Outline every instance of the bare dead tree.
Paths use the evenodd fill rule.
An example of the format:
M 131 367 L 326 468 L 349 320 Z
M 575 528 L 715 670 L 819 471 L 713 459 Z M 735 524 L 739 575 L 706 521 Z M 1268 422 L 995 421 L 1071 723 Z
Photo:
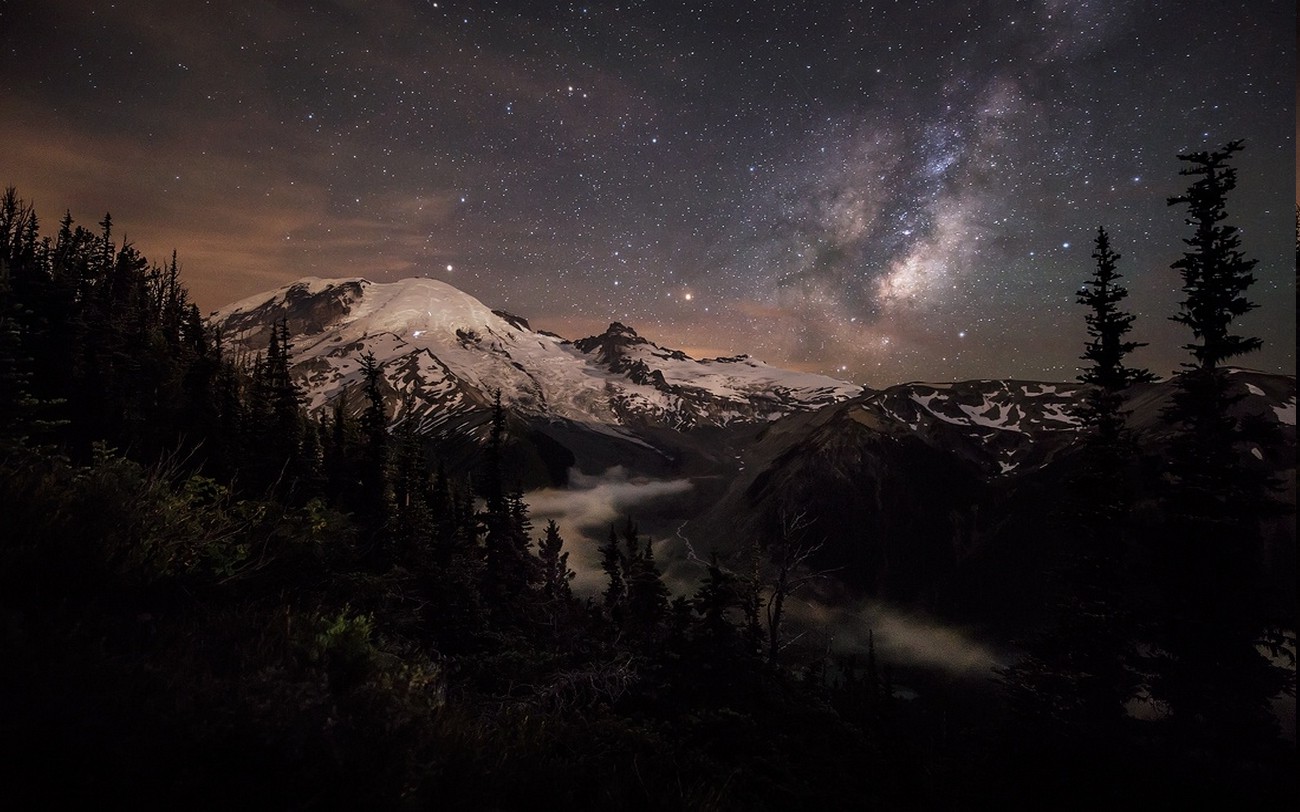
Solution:
M 792 514 L 782 509 L 778 516 L 780 530 L 778 536 L 767 552 L 771 570 L 770 583 L 771 593 L 766 605 L 769 662 L 776 664 L 781 648 L 781 630 L 786 600 L 809 582 L 826 575 L 827 571 L 812 571 L 807 568 L 808 561 L 822 549 L 823 542 L 809 542 L 806 538 L 806 533 L 811 524 L 805 510 Z

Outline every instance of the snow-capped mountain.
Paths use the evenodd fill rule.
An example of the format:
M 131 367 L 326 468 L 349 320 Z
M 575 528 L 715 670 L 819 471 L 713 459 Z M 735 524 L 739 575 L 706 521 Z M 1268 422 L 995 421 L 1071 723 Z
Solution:
M 532 329 L 526 319 L 491 308 L 451 285 L 425 277 L 384 284 L 361 279 L 308 279 L 231 304 L 211 316 L 229 344 L 248 353 L 266 348 L 273 325 L 284 318 L 290 334 L 293 370 L 307 394 L 309 409 L 320 410 L 361 381 L 361 355 L 373 353 L 382 370 L 395 417 L 414 417 L 428 428 L 490 404 L 495 391 L 515 414 L 599 426 L 683 429 L 760 422 L 833 403 L 859 394 L 863 388 L 827 377 L 775 368 L 746 356 L 698 360 L 640 337 L 632 328 L 615 323 L 602 335 L 575 341 Z

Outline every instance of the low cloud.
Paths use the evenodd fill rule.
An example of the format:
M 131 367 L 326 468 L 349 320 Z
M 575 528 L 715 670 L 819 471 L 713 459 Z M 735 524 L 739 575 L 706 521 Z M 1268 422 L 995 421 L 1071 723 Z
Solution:
M 783 630 L 786 638 L 804 633 L 825 638 L 832 653 L 865 655 L 871 638 L 881 660 L 901 666 L 937 669 L 959 677 L 986 678 L 994 668 L 1006 664 L 1007 658 L 960 628 L 877 602 L 850 602 L 840 606 L 811 596 L 793 598 L 787 605 L 789 625 Z M 569 487 L 537 490 L 526 495 L 535 524 L 540 527 L 549 519 L 557 521 L 576 576 L 573 588 L 581 595 L 596 595 L 606 587 L 598 547 L 607 540 L 611 524 L 620 530 L 627 516 L 642 512 L 656 501 L 683 496 L 694 487 L 687 479 L 661 480 L 633 476 L 620 466 L 595 476 L 573 471 Z M 654 550 L 669 589 L 676 594 L 690 594 L 697 588 L 702 566 L 684 539 L 672 536 L 654 539 Z
M 692 483 L 685 479 L 661 480 L 631 476 L 622 466 L 616 466 L 599 475 L 587 475 L 575 470 L 570 475 L 570 487 L 562 489 L 549 488 L 530 492 L 526 497 L 535 525 L 542 526 L 549 520 L 556 521 L 570 554 L 569 563 L 577 574 L 573 588 L 581 595 L 597 594 L 605 587 L 598 548 L 607 538 L 611 523 L 620 529 L 626 517 L 635 513 L 637 509 L 657 500 L 682 495 L 692 490 Z M 656 555 L 663 551 L 664 542 L 655 542 Z
M 813 628 L 828 636 L 830 650 L 840 654 L 865 654 L 873 637 L 877 655 L 884 661 L 902 665 L 942 670 L 955 676 L 972 677 L 988 676 L 993 668 L 1007 664 L 1006 660 L 991 648 L 959 628 L 877 603 L 862 604 L 846 607 L 834 607 L 814 601 L 799 601 L 790 605 L 792 618 L 798 626 Z

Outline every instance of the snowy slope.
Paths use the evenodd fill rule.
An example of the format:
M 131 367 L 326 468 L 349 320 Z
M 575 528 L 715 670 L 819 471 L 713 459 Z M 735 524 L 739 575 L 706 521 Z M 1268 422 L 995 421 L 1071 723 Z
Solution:
M 746 357 L 698 360 L 655 344 L 616 323 L 605 334 L 576 342 L 532 329 L 525 319 L 492 309 L 466 293 L 436 279 L 416 278 L 381 285 L 362 279 L 309 279 L 226 306 L 211 316 L 231 344 L 249 353 L 265 349 L 274 322 L 287 320 L 295 372 L 307 392 L 309 409 L 320 410 L 360 382 L 360 355 L 371 351 L 381 366 L 395 416 L 411 413 L 426 425 L 435 425 L 458 413 L 485 407 L 499 389 L 503 402 L 518 413 L 600 426 L 658 426 L 677 429 L 763 421 L 852 397 L 862 388 L 823 376 L 781 370 Z

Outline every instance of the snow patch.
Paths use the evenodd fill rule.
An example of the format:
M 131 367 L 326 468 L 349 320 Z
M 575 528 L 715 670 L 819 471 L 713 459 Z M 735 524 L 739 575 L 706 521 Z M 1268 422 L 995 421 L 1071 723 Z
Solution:
M 1292 426 L 1296 426 L 1296 414 L 1297 400 L 1294 394 L 1284 406 L 1274 406 L 1272 408 L 1278 419 L 1281 423 Z

